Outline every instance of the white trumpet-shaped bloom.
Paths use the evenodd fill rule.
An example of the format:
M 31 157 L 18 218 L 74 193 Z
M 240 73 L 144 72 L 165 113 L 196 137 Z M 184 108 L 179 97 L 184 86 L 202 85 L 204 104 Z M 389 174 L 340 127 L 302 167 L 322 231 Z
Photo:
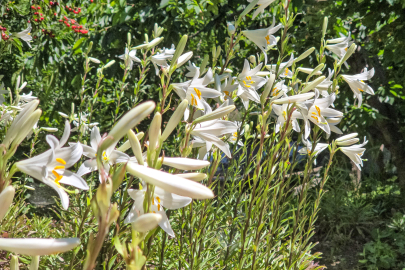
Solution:
M 256 91 L 262 87 L 266 83 L 267 79 L 256 75 L 261 69 L 262 63 L 255 67 L 256 68 L 250 69 L 249 61 L 245 58 L 244 66 L 242 71 L 237 78 L 239 83 L 237 94 L 241 99 L 246 109 L 248 108 L 249 104 L 249 99 L 257 103 L 260 103 L 260 97 Z
M 360 107 L 362 103 L 362 92 L 365 92 L 369 94 L 374 95 L 374 92 L 372 88 L 363 81 L 368 80 L 370 80 L 374 75 L 374 68 L 368 71 L 366 68 L 362 73 L 355 75 L 342 75 L 342 77 L 349 85 L 355 96 L 358 100 L 358 107 Z
M 12 34 L 16 37 L 21 39 L 25 41 L 30 48 L 32 48 L 30 42 L 32 41 L 32 37 L 30 32 L 32 28 L 30 24 L 26 29 L 18 33 L 16 33 Z
M 367 139 L 365 138 L 364 137 L 364 142 L 361 144 L 348 146 L 346 147 L 341 147 L 339 148 L 344 154 L 350 158 L 359 170 L 361 170 L 361 168 L 363 165 L 362 155 L 363 155 L 366 149 L 362 147 L 364 146 L 369 142 L 365 140 Z
M 323 151 L 327 148 L 328 148 L 329 144 L 324 143 L 320 143 L 318 142 L 313 150 L 313 143 L 309 141 L 304 138 L 302 138 L 302 141 L 305 146 L 298 151 L 301 155 L 313 155 L 314 159 L 314 163 L 316 164 L 316 156 L 317 156 Z
M 125 52 L 123 55 L 117 56 L 121 59 L 124 60 L 125 64 L 125 66 L 128 66 L 130 70 L 132 70 L 134 62 L 141 63 L 141 60 L 137 57 L 136 56 L 136 50 L 133 50 L 129 51 L 128 48 L 125 48 Z
M 336 54 L 339 58 L 340 60 L 345 55 L 349 47 L 353 42 L 351 42 L 351 40 L 350 31 L 347 37 L 342 34 L 340 38 L 333 39 L 329 40 L 327 40 L 327 44 L 328 44 L 325 48 Z
M 78 170 L 77 174 L 81 176 L 83 175 L 99 169 L 97 163 L 97 159 L 96 161 L 98 147 L 100 146 L 103 139 L 100 134 L 98 126 L 94 126 L 91 132 L 90 142 L 90 146 L 82 145 L 83 149 L 83 155 L 91 159 L 85 161 Z M 129 156 L 121 151 L 115 150 L 116 143 L 114 143 L 105 150 L 102 155 L 102 159 L 104 172 L 108 174 L 111 166 L 118 163 L 126 162 L 129 160 Z
M 303 118 L 299 116 L 300 114 L 299 112 L 295 111 L 295 108 L 291 108 L 294 106 L 291 104 L 286 104 L 278 105 L 274 104 L 272 107 L 273 111 L 276 115 L 277 116 L 277 120 L 275 128 L 275 132 L 277 133 L 279 132 L 281 127 L 283 127 L 284 124 L 287 120 L 290 113 L 291 113 L 290 120 L 292 127 L 296 132 L 300 132 L 300 128 L 298 123 L 297 118 Z
M 61 184 L 71 185 L 79 189 L 86 190 L 89 188 L 87 184 L 79 175 L 68 170 L 71 167 L 76 164 L 81 157 L 83 152 L 82 144 L 77 143 L 67 147 L 63 147 L 67 141 L 70 133 L 70 124 L 66 120 L 64 134 L 59 142 L 55 136 L 47 135 L 46 140 L 50 146 L 51 149 L 35 157 L 20 161 L 16 163 L 17 168 L 21 171 L 39 180 L 45 184 L 53 188 L 58 194 L 61 200 L 62 206 L 66 211 L 69 205 L 69 199 L 68 195 Z
M 0 250 L 4 250 L 9 252 L 13 252 L 19 254 L 31 256 L 39 256 L 48 255 L 66 252 L 74 248 L 80 244 L 80 239 L 78 238 L 47 239 L 35 238 L 20 238 L 22 239 L 14 238 L 0 238 Z
M 228 157 L 231 157 L 231 153 L 228 144 L 223 141 L 219 137 L 224 135 L 231 134 L 237 132 L 238 128 L 236 124 L 230 121 L 222 120 L 213 120 L 197 124 L 191 132 L 191 134 L 200 138 L 193 142 L 193 147 L 204 146 L 200 143 L 205 141 L 206 151 L 210 150 L 213 144 L 223 151 Z
M 166 233 L 175 238 L 175 235 L 172 229 L 164 208 L 172 210 L 178 209 L 186 206 L 190 204 L 192 200 L 191 198 L 177 195 L 166 191 L 158 187 L 154 187 L 154 195 L 151 201 L 150 211 L 154 214 L 159 214 L 161 218 L 158 224 Z M 139 190 L 128 189 L 128 193 L 134 201 L 134 203 L 129 213 L 124 222 L 127 223 L 133 223 L 139 222 L 139 219 L 145 215 L 143 205 L 146 193 L 146 189 L 142 187 L 147 185 L 145 184 L 141 185 Z
M 290 59 L 286 62 L 280 63 L 278 71 L 279 77 L 284 77 L 291 78 L 293 74 L 291 70 L 289 68 L 294 62 L 294 57 L 292 53 Z M 271 65 L 266 65 L 266 68 L 270 71 L 275 74 L 277 70 L 277 64 L 273 64 Z
M 196 199 L 207 199 L 215 197 L 212 190 L 207 187 L 193 181 L 171 174 L 161 171 L 132 163 L 128 163 L 126 168 L 129 173 L 143 180 L 148 183 L 161 188 L 162 189 L 167 192 L 176 194 L 182 196 L 188 197 Z
M 277 24 L 279 25 L 275 26 L 275 20 L 273 17 L 273 22 L 271 26 L 267 28 L 254 30 L 248 30 L 242 31 L 243 36 L 244 35 L 250 40 L 256 44 L 264 54 L 265 58 L 265 66 L 267 63 L 267 51 L 268 47 L 275 46 L 277 43 L 277 39 L 272 35 L 275 34 L 282 26 L 282 24 Z

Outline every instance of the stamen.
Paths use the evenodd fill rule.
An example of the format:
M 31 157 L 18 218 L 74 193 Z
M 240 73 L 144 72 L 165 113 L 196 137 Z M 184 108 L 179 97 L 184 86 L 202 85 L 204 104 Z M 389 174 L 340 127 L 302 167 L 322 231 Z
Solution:
M 285 110 L 284 112 L 283 110 L 283 115 L 285 122 L 286 120 L 286 115 L 287 115 Z
M 159 212 L 161 207 L 159 203 L 157 206 L 158 208 L 158 210 Z
M 365 91 L 360 88 L 357 89 L 361 92 L 363 92 Z
M 56 161 L 64 165 L 66 165 L 66 161 L 64 159 L 60 158 L 56 158 Z
M 66 167 L 64 166 L 56 166 L 55 165 L 54 170 L 63 169 Z
M 319 121 L 318 117 L 314 116 L 310 116 L 313 118 L 319 123 Z
M 246 79 L 250 81 L 251 80 L 252 80 L 251 76 L 246 76 Z
M 321 116 L 321 111 L 319 107 L 315 105 L 315 107 L 317 111 L 319 116 Z
M 287 67 L 285 70 L 285 76 L 287 76 L 289 71 L 289 69 Z
M 245 87 L 250 88 L 251 86 L 246 84 L 246 81 L 243 81 Z
M 201 94 L 200 90 L 199 90 L 196 88 L 194 88 L 194 90 L 196 93 L 199 99 L 201 99 Z
M 349 49 L 347 47 L 343 50 L 347 51 Z
M 159 204 L 161 203 L 161 200 L 157 195 L 156 198 Z
M 311 150 L 307 149 L 308 154 L 311 154 Z
M 269 38 L 270 40 L 270 38 L 268 34 L 265 38 L 267 43 L 268 46 L 270 43 Z

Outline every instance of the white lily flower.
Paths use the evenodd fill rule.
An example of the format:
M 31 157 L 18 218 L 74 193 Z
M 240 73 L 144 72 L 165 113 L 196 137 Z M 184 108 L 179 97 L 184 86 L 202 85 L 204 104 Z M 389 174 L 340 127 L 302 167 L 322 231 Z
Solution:
M 231 133 L 231 134 L 229 138 L 228 137 L 228 142 L 232 143 L 230 144 L 235 144 L 236 142 L 239 146 L 243 146 L 244 145 L 242 141 L 241 140 L 237 141 L 238 135 L 239 135 L 237 131 L 233 133 Z M 240 129 L 242 122 L 238 121 L 234 121 L 234 122 L 238 128 L 238 130 Z M 244 129 L 241 129 L 241 131 L 240 135 L 243 135 L 244 133 Z
M 368 71 L 365 67 L 365 71 L 361 73 L 356 75 L 342 75 L 342 77 L 349 85 L 354 94 L 358 100 L 358 107 L 360 107 L 362 103 L 362 92 L 365 92 L 369 94 L 374 95 L 374 92 L 372 88 L 363 81 L 371 79 L 374 75 L 374 68 Z
M 7 186 L 0 194 L 0 221 L 3 219 L 10 207 L 13 201 L 14 196 L 15 194 L 15 190 L 13 186 Z
M 273 104 L 272 108 L 274 112 L 277 116 L 277 121 L 275 127 L 275 133 L 279 133 L 281 126 L 282 128 L 284 124 L 287 120 L 289 111 L 293 110 L 292 109 L 293 104 L 285 104 L 279 105 Z M 300 132 L 300 128 L 297 119 L 298 118 L 303 118 L 301 117 L 300 117 L 300 113 L 294 110 L 291 114 L 291 115 L 290 119 L 293 130 L 297 132 Z
M 188 65 L 187 67 L 186 65 L 186 69 L 189 71 L 184 75 L 187 77 L 194 77 L 197 69 L 198 69 L 200 68 L 196 67 L 194 63 L 189 62 Z
M 159 214 L 161 218 L 158 224 L 166 233 L 173 237 L 176 237 L 172 229 L 164 208 L 173 210 L 181 208 L 186 206 L 191 203 L 192 199 L 188 197 L 181 196 L 168 192 L 157 186 L 156 186 L 154 190 L 154 196 L 152 200 L 152 204 L 150 209 L 153 214 Z M 134 201 L 134 203 L 128 215 L 124 221 L 126 223 L 131 223 L 136 222 L 145 215 L 143 206 L 146 190 L 142 187 L 147 185 L 143 183 L 140 187 L 140 190 L 129 189 L 128 193 Z
M 282 77 L 292 78 L 293 74 L 291 70 L 289 68 L 294 62 L 294 57 L 292 53 L 289 61 L 281 63 L 280 64 L 278 72 L 280 77 L 284 78 Z M 271 65 L 266 65 L 266 68 L 270 71 L 275 74 L 277 70 L 277 64 L 273 64 Z
M 253 14 L 252 20 L 256 18 L 258 14 L 263 13 L 266 7 L 267 7 L 276 0 L 259 0 L 257 4 L 258 6 L 258 7 Z M 248 0 L 249 3 L 253 1 L 254 0 Z
M 207 113 L 207 110 L 211 110 L 209 105 L 204 98 L 214 98 L 220 96 L 221 94 L 220 92 L 214 89 L 206 87 L 213 79 L 213 74 L 211 69 L 209 69 L 204 77 L 199 78 L 199 73 L 200 75 L 199 69 L 196 69 L 193 79 L 182 83 L 172 83 L 173 90 L 178 94 L 181 99 L 187 99 L 190 105 L 194 106 L 203 111 Z M 185 112 L 185 119 L 188 115 L 189 111 L 188 108 Z
M 71 130 L 73 132 L 78 131 L 82 134 L 84 134 L 88 131 L 95 126 L 96 126 L 100 123 L 96 122 L 92 123 L 88 123 L 88 118 L 87 120 L 88 114 L 84 113 L 79 114 L 79 118 L 76 113 L 75 115 L 74 113 L 74 119 L 72 122 L 75 127 Z
M 16 37 L 21 39 L 25 41 L 30 48 L 32 48 L 30 42 L 31 40 L 32 42 L 32 37 L 30 32 L 32 28 L 30 24 L 26 27 L 28 28 L 18 33 L 16 33 L 12 34 Z
M 83 163 L 80 167 L 77 173 L 80 176 L 87 174 L 93 171 L 99 170 L 96 159 L 98 147 L 100 146 L 103 140 L 100 134 L 99 129 L 96 125 L 91 131 L 90 146 L 82 145 L 83 149 L 83 155 L 90 158 Z M 129 156 L 122 152 L 115 150 L 116 143 L 114 143 L 105 150 L 102 155 L 103 167 L 104 171 L 108 174 L 111 166 L 115 164 L 120 163 L 126 162 L 129 160 Z
M 325 47 L 327 49 L 336 54 L 339 58 L 340 60 L 345 55 L 349 47 L 353 42 L 351 42 L 351 40 L 350 31 L 347 37 L 342 34 L 339 34 L 342 36 L 339 38 L 328 40 L 326 41 L 328 45 Z M 330 44 L 335 44 L 333 45 L 329 45 Z
M 32 91 L 27 94 L 23 94 L 19 96 L 19 100 L 22 102 L 27 102 L 27 103 L 36 99 L 38 98 L 34 96 L 32 96 Z
M 364 142 L 362 144 L 349 146 L 345 147 L 340 147 L 339 149 L 346 155 L 350 158 L 359 170 L 361 170 L 361 168 L 363 165 L 362 155 L 363 155 L 366 149 L 362 147 L 367 144 L 366 138 L 364 138 Z
M 306 140 L 303 136 L 302 141 L 305 146 L 298 151 L 301 155 L 313 155 L 314 158 L 320 154 L 321 152 L 327 148 L 328 148 L 329 144 L 323 143 L 317 143 L 314 150 L 312 152 L 313 145 L 314 144 L 307 140 Z M 316 159 L 314 159 L 314 164 L 316 164 Z
M 136 56 L 136 50 L 133 50 L 129 51 L 128 48 L 125 48 L 125 53 L 117 57 L 125 61 L 125 66 L 129 67 L 129 70 L 132 70 L 134 62 L 141 63 L 141 60 L 137 57 Z
M 230 121 L 222 120 L 213 120 L 211 121 L 203 122 L 196 125 L 196 126 L 191 132 L 191 134 L 200 138 L 200 140 L 195 140 L 192 142 L 194 147 L 202 146 L 200 142 L 205 142 L 206 152 L 210 150 L 213 144 L 223 151 L 228 157 L 231 157 L 231 153 L 228 144 L 221 140 L 219 137 L 224 135 L 231 134 L 237 132 L 238 128 L 236 124 Z
M 274 100 L 280 97 L 285 96 L 288 91 L 288 87 L 283 83 L 286 81 L 282 80 L 274 85 L 273 89 L 270 91 L 269 96 L 270 96 L 272 100 Z
M 79 175 L 72 172 L 67 169 L 73 166 L 81 158 L 83 151 L 81 144 L 77 143 L 68 147 L 62 147 L 67 142 L 70 132 L 70 125 L 68 121 L 66 121 L 63 135 L 60 141 L 52 135 L 47 135 L 46 140 L 50 146 L 51 149 L 35 157 L 20 161 L 16 163 L 16 167 L 21 171 L 33 177 L 56 190 L 61 199 L 62 207 L 66 210 L 69 205 L 69 199 L 68 195 L 61 184 L 67 184 L 86 191 L 89 188 L 87 184 Z
M 333 104 L 336 97 L 334 93 L 322 99 L 314 98 L 316 99 L 307 101 L 307 103 L 311 105 L 308 111 L 307 119 L 315 124 L 322 129 L 325 133 L 330 134 L 331 132 L 329 124 L 326 118 L 334 118 L 338 117 L 339 118 L 343 117 L 343 113 L 334 109 L 328 107 Z M 306 127 L 305 139 L 309 136 L 309 131 Z
M 164 68 L 168 68 L 169 66 L 167 62 L 168 59 L 172 59 L 174 55 L 162 53 L 157 53 L 151 57 L 151 61 L 153 64 L 155 68 L 156 74 L 157 75 L 159 74 L 159 70 L 158 66 Z
M 253 69 L 250 69 L 249 61 L 245 58 L 244 66 L 242 71 L 237 78 L 239 83 L 237 95 L 240 97 L 246 109 L 247 109 L 249 104 L 249 99 L 257 103 L 260 103 L 260 97 L 256 91 L 262 87 L 266 83 L 267 79 L 256 75 L 261 69 L 263 63 L 261 63 Z
M 207 199 L 215 197 L 212 190 L 207 187 L 193 181 L 171 174 L 161 171 L 132 163 L 128 163 L 126 168 L 129 173 L 143 180 L 148 183 L 160 188 L 167 192 L 176 194 L 182 196 L 188 197 L 196 199 Z
M 282 24 L 277 24 L 279 25 L 275 26 L 275 19 L 273 16 L 273 22 L 271 26 L 267 28 L 254 30 L 248 30 L 242 31 L 242 35 L 243 33 L 247 38 L 253 42 L 261 49 L 264 54 L 265 58 L 265 66 L 267 63 L 267 51 L 268 47 L 276 46 L 277 42 L 277 38 L 272 35 L 275 33 L 282 27 Z
M 174 55 L 174 54 L 176 50 L 175 46 L 176 45 L 172 44 L 170 49 L 168 48 L 163 48 L 163 53 L 167 55 Z
M 40 256 L 61 253 L 68 251 L 74 248 L 80 244 L 80 239 L 78 238 L 47 239 L 35 238 L 20 238 L 22 239 L 14 238 L 0 238 L 0 250 L 4 250 L 6 251 L 24 255 L 33 256 Z
M 233 79 L 230 75 L 224 79 L 223 83 L 221 85 L 221 81 L 219 76 L 217 75 L 219 74 L 215 74 L 215 77 L 216 89 L 222 93 L 221 100 L 225 102 L 227 101 L 228 103 L 226 104 L 231 105 L 233 105 L 234 104 L 233 99 L 233 92 L 238 88 L 238 84 L 232 84 Z

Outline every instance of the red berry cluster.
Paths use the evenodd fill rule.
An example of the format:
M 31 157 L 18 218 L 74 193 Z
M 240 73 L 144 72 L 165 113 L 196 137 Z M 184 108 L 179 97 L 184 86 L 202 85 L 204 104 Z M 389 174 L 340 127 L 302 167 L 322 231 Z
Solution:
M 1 36 L 3 40 L 8 40 L 9 38 L 8 34 L 7 36 L 5 32 L 7 29 L 4 27 L 0 26 L 0 31 L 2 31 L 1 34 Z
M 50 1 L 49 3 L 51 7 L 59 5 L 59 3 L 58 2 L 54 2 Z
M 34 12 L 34 17 L 37 16 L 37 18 L 34 18 L 34 21 L 39 22 L 37 21 L 42 21 L 44 20 L 44 16 L 43 14 L 38 12 Z
M 81 8 L 79 7 L 80 8 L 74 7 L 69 7 L 67 4 L 66 6 L 66 10 L 69 11 L 73 12 L 75 14 L 79 14 L 81 12 Z
M 59 21 L 64 23 L 65 25 L 73 30 L 77 33 L 86 34 L 89 32 L 86 28 L 85 30 L 84 27 L 76 22 L 74 19 L 70 19 L 65 16 L 64 15 L 64 20 L 60 19 Z

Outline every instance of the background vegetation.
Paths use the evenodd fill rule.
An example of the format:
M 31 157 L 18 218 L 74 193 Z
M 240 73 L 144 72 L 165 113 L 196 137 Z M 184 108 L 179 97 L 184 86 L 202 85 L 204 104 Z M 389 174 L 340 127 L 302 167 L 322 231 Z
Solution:
M 366 154 L 368 159 L 361 177 L 352 167 L 348 160 L 341 159 L 333 171 L 327 188 L 329 192 L 323 198 L 320 215 L 314 240 L 320 242 L 318 249 L 325 254 L 322 262 L 332 268 L 351 269 L 361 268 L 374 269 L 404 269 L 405 243 L 405 219 L 404 202 L 405 182 L 405 125 L 404 54 L 405 0 L 377 0 L 307 1 L 291 0 L 294 11 L 302 12 L 295 21 L 290 40 L 292 45 L 288 49 L 292 52 L 301 48 L 319 47 L 323 17 L 328 15 L 330 28 L 327 33 L 327 39 L 350 33 L 355 42 L 361 46 L 358 52 L 349 61 L 351 75 L 359 73 L 364 66 L 375 68 L 376 73 L 370 84 L 376 92 L 376 96 L 368 96 L 360 108 L 354 107 L 352 93 L 347 85 L 341 86 L 338 104 L 345 104 L 346 117 L 339 126 L 343 130 L 358 130 L 370 140 Z M 152 33 L 155 22 L 163 27 L 164 44 L 168 47 L 173 43 L 177 44 L 183 34 L 190 36 L 187 49 L 195 51 L 192 61 L 199 65 L 205 55 L 210 55 L 213 46 L 223 43 L 228 36 L 226 22 L 233 22 L 246 6 L 246 0 L 177 0 L 162 1 L 158 0 L 142 1 L 130 0 L 106 1 L 102 0 L 80 1 L 59 1 L 57 5 L 51 5 L 49 0 L 0 2 L 0 25 L 8 29 L 5 33 L 18 32 L 26 28 L 29 20 L 32 25 L 32 49 L 19 39 L 1 40 L 3 49 L 0 55 L 0 72 L 6 87 L 14 88 L 17 76 L 22 75 L 29 83 L 25 90 L 40 98 L 43 111 L 40 126 L 62 127 L 63 119 L 57 112 L 70 113 L 72 102 L 78 109 L 93 105 L 96 113 L 92 122 L 99 122 L 101 130 L 130 108 L 133 103 L 125 102 L 131 96 L 124 93 L 119 111 L 115 110 L 115 100 L 122 94 L 115 90 L 121 86 L 123 71 L 117 56 L 123 54 L 129 31 L 133 34 L 132 44 L 136 45 L 145 42 L 144 33 Z M 91 56 L 99 59 L 104 63 L 115 60 L 115 64 L 104 72 L 100 90 L 95 100 L 82 100 L 83 56 L 92 41 Z M 155 97 L 159 92 L 159 79 L 154 73 L 140 81 L 139 74 L 143 71 L 135 69 L 129 74 L 127 91 L 140 91 L 141 95 L 137 102 Z M 39 214 L 30 225 L 30 230 L 49 228 L 49 235 L 55 236 L 51 226 L 54 214 L 47 212 L 41 214 L 35 206 L 24 210 L 28 216 Z M 271 25 L 273 16 L 281 12 L 276 4 L 260 17 L 253 29 Z M 259 52 L 255 47 L 242 41 L 235 58 L 240 60 Z M 77 22 L 89 31 L 85 34 L 75 32 L 60 21 L 64 16 Z M 97 69 L 92 69 L 86 76 L 97 82 Z M 34 13 L 32 6 L 41 8 L 44 20 Z M 312 66 L 316 59 L 307 58 L 303 66 Z M 184 74 L 177 72 L 174 79 L 180 81 Z M 275 61 L 270 53 L 269 61 Z M 74 13 L 80 6 L 81 12 Z

